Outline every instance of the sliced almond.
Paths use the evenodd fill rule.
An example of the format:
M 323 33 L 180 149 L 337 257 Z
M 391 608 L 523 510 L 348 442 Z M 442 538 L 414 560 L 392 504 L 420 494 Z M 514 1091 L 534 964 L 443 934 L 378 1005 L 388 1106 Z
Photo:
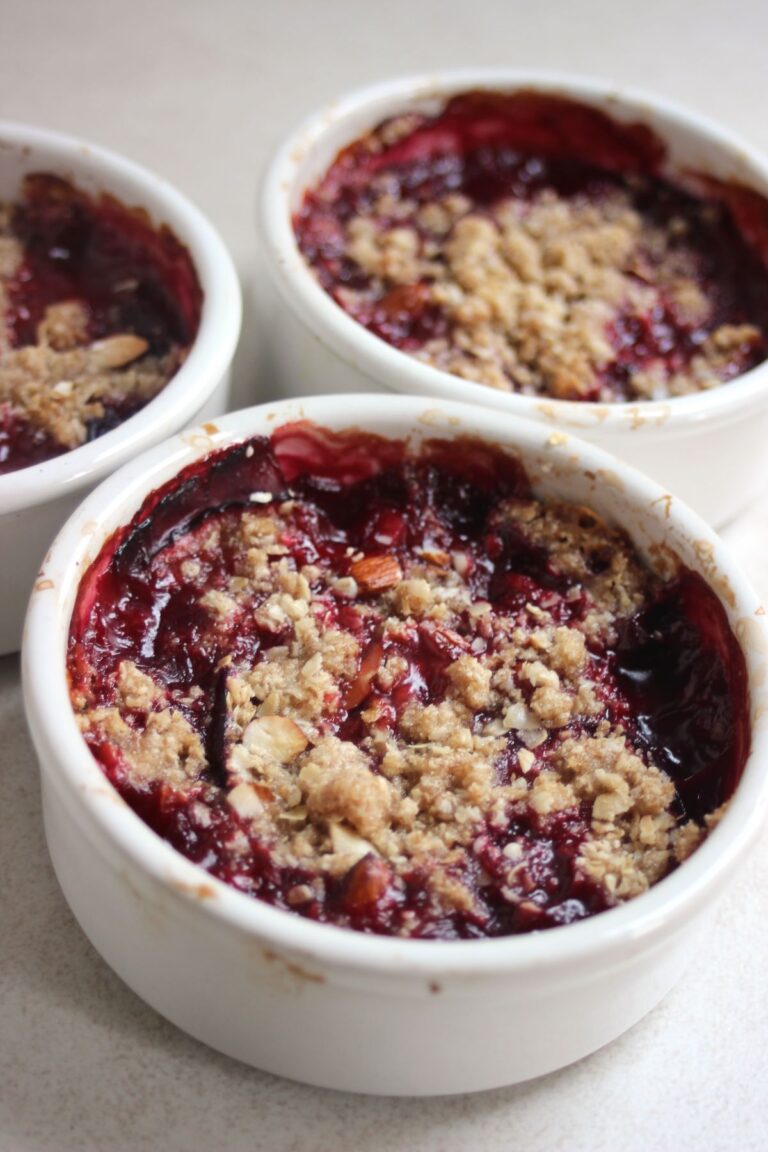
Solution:
M 512 730 L 522 732 L 534 731 L 540 728 L 540 724 L 524 702 L 518 702 L 509 706 L 506 710 L 503 717 L 503 726 L 505 730 Z
M 422 548 L 419 555 L 430 564 L 442 568 L 448 568 L 451 563 L 451 554 L 441 549 L 436 549 Z
M 253 752 L 282 763 L 288 763 L 297 757 L 307 746 L 309 742 L 301 728 L 292 719 L 282 716 L 263 716 L 250 721 L 243 734 L 242 743 L 248 752 Z
M 315 894 L 313 889 L 308 883 L 294 886 L 287 891 L 286 896 L 288 904 L 294 907 L 307 903 L 312 900 Z
M 526 730 L 521 732 L 521 738 L 524 745 L 529 749 L 533 749 L 537 748 L 547 741 L 547 731 L 541 728 L 537 728 L 532 730 Z
M 88 366 L 92 370 L 120 368 L 132 362 L 141 356 L 147 351 L 149 346 L 147 341 L 133 334 L 120 334 L 105 338 L 94 343 L 87 349 Z
M 264 806 L 255 788 L 249 784 L 245 782 L 239 784 L 228 793 L 227 801 L 241 819 L 251 819 L 264 811 Z
M 535 763 L 535 756 L 528 748 L 521 748 L 518 753 L 518 763 L 521 771 L 525 774 L 531 770 Z
M 363 592 L 379 592 L 395 586 L 402 580 L 403 576 L 402 570 L 397 557 L 387 554 L 363 556 L 351 565 L 350 574 Z
M 614 791 L 601 793 L 594 801 L 592 809 L 592 819 L 598 821 L 613 822 L 631 808 L 633 803 L 626 780 L 621 780 L 622 787 Z
M 392 877 L 391 870 L 388 864 L 375 856 L 369 855 L 359 860 L 347 874 L 343 905 L 350 910 L 360 910 L 373 906 L 387 893 Z
M 448 655 L 454 660 L 460 657 L 462 653 L 469 653 L 470 645 L 468 640 L 451 628 L 431 620 L 427 620 L 421 623 L 419 630 L 422 637 L 436 649 L 443 654 Z
M 370 693 L 372 681 L 379 669 L 383 656 L 383 647 L 379 641 L 373 641 L 368 648 L 362 658 L 360 669 L 356 678 L 350 685 L 345 703 L 348 709 L 356 708 Z
M 334 594 L 343 598 L 353 599 L 357 596 L 358 588 L 356 581 L 350 576 L 337 578 L 331 585 L 331 590 Z
M 308 811 L 306 805 L 298 805 L 293 808 L 288 809 L 278 814 L 277 819 L 288 824 L 299 824 L 305 822 L 308 816 Z
M 375 851 L 372 845 L 353 831 L 340 822 L 329 822 L 329 830 L 334 853 L 344 854 L 350 867 L 359 860 Z
M 274 803 L 275 799 L 275 795 L 271 788 L 260 780 L 253 780 L 252 785 L 257 795 L 266 806 Z
M 470 558 L 467 552 L 458 549 L 451 551 L 450 556 L 453 568 L 459 576 L 464 577 L 468 574 L 470 567 Z
M 228 751 L 227 762 L 227 768 L 229 773 L 236 778 L 249 776 L 253 765 L 254 758 L 242 744 L 238 743 L 231 746 Z

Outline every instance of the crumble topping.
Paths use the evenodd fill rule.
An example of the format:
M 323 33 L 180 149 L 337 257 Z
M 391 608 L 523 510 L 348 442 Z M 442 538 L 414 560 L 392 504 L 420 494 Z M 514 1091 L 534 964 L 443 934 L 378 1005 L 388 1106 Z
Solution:
M 182 357 L 178 348 L 163 356 L 147 356 L 148 341 L 129 333 L 116 335 L 88 344 L 79 343 L 87 326 L 87 310 L 76 302 L 48 306 L 38 328 L 36 344 L 8 350 L 0 355 L 0 405 L 7 405 L 12 413 L 46 432 L 64 449 L 71 450 L 85 443 L 89 436 L 89 425 L 104 419 L 108 409 L 124 405 L 140 407 L 156 396 L 180 365 Z
M 495 389 L 566 400 L 614 401 L 665 399 L 715 387 L 762 361 L 768 352 L 764 320 L 768 275 L 756 252 L 750 252 L 721 204 L 686 194 L 649 172 L 612 170 L 597 139 L 588 142 L 600 159 L 590 163 L 589 147 L 572 157 L 564 132 L 563 155 L 537 154 L 515 140 L 514 97 L 509 97 L 508 138 L 494 142 L 500 96 L 487 96 L 493 116 L 474 93 L 453 99 L 436 118 L 409 117 L 387 122 L 342 151 L 294 220 L 299 244 L 322 284 L 350 314 L 381 337 L 436 368 Z M 549 115 L 567 118 L 579 104 L 550 100 Z M 491 143 L 483 143 L 486 114 Z
M 695 255 L 678 247 L 689 227 L 683 218 L 674 218 L 665 229 L 645 224 L 626 192 L 606 191 L 598 203 L 564 198 L 545 190 L 528 202 L 504 201 L 481 214 L 470 209 L 455 222 L 443 241 L 423 240 L 416 227 L 388 226 L 388 213 L 374 206 L 371 218 L 357 218 L 349 224 L 349 255 L 372 280 L 363 291 L 345 290 L 345 302 L 356 312 L 371 295 L 384 295 L 391 286 L 426 282 L 424 301 L 439 306 L 450 327 L 450 335 L 428 340 L 414 355 L 442 370 L 502 390 L 567 399 L 616 399 L 600 382 L 601 373 L 617 359 L 610 326 L 619 318 L 654 314 L 669 300 L 681 322 L 703 328 L 712 320 L 713 308 L 698 282 Z M 632 398 L 649 399 L 680 395 L 712 387 L 727 379 L 733 357 L 758 347 L 762 332 L 753 324 L 717 324 L 682 370 L 670 372 L 661 357 L 633 372 L 629 385 Z M 432 207 L 448 216 L 450 210 L 438 204 Z M 423 210 L 415 215 L 424 229 Z
M 135 799 L 160 786 L 164 811 L 188 808 L 193 827 L 218 828 L 216 846 L 237 885 L 264 895 L 264 886 L 252 874 L 253 858 L 267 855 L 270 898 L 311 916 L 337 901 L 335 921 L 403 935 L 490 934 L 567 922 L 642 893 L 695 850 L 718 813 L 686 818 L 675 782 L 639 730 L 618 676 L 616 655 L 627 624 L 664 596 L 666 586 L 639 558 L 626 536 L 585 508 L 501 492 L 472 534 L 450 535 L 439 511 L 419 543 L 387 551 L 333 525 L 306 491 L 209 516 L 155 556 L 152 578 L 179 590 L 209 672 L 193 689 L 139 654 L 116 656 L 113 673 L 73 685 L 73 698 L 87 742 L 115 768 L 117 785 Z M 486 569 L 502 540 L 517 559 L 498 586 Z M 164 633 L 162 661 L 199 660 L 175 636 Z

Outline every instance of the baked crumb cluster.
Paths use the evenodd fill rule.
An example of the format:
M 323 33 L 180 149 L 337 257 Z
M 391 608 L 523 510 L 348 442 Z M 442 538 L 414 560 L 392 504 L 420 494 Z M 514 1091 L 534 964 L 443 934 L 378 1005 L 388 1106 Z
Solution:
M 438 117 L 405 116 L 386 122 L 341 153 L 294 219 L 299 244 L 323 285 L 346 311 L 378 335 L 434 367 L 499 390 L 557 399 L 611 402 L 662 399 L 711 389 L 765 359 L 766 269 L 737 232 L 722 204 L 690 196 L 639 167 L 612 170 L 608 143 L 599 141 L 600 130 L 619 131 L 606 117 L 597 117 L 583 150 L 569 144 L 568 117 L 579 117 L 583 107 L 564 100 L 546 102 L 546 129 L 561 116 L 564 156 L 514 146 L 521 118 L 512 97 L 500 127 L 500 97 L 456 97 Z M 498 139 L 508 112 L 510 140 Z M 605 167 L 590 162 L 589 143 Z
M 335 921 L 404 935 L 475 934 L 505 932 L 566 922 L 639 895 L 692 852 L 720 813 L 712 812 L 700 823 L 682 816 L 675 784 L 639 741 L 609 658 L 624 622 L 654 600 L 663 584 L 638 558 L 626 537 L 586 509 L 519 496 L 502 496 L 482 532 L 495 540 L 513 539 L 524 556 L 546 557 L 543 585 L 519 573 L 506 578 L 505 595 L 478 578 L 485 560 L 475 544 L 462 543 L 436 524 L 414 549 L 395 545 L 384 526 L 365 550 L 349 545 L 336 527 L 333 557 L 306 547 L 307 524 L 324 523 L 310 500 L 256 493 L 251 508 L 209 518 L 154 560 L 154 576 L 165 588 L 184 587 L 185 613 L 197 621 L 195 646 L 216 656 L 212 682 L 176 687 L 139 658 L 117 660 L 109 685 L 78 689 L 73 695 L 85 739 L 112 768 L 119 788 L 135 796 L 162 790 L 164 805 L 183 810 L 200 837 L 213 828 L 231 881 L 264 896 L 264 879 L 253 886 L 254 855 L 264 858 L 272 900 L 316 918 L 335 900 Z M 164 659 L 176 661 L 179 640 L 166 638 Z M 243 657 L 244 633 L 255 629 L 260 639 Z
M 164 333 L 157 314 L 170 307 L 162 300 L 162 290 L 147 281 L 146 258 L 137 239 L 125 240 L 126 252 L 118 244 L 84 255 L 85 276 L 78 270 L 79 248 L 89 242 L 75 237 L 71 252 L 57 254 L 56 228 L 67 238 L 72 225 L 56 222 L 55 213 L 63 214 L 60 188 L 73 198 L 71 211 L 75 226 L 83 227 L 85 199 L 73 187 L 53 178 L 37 177 L 37 188 L 50 179 L 53 191 L 42 194 L 41 229 L 50 229 L 50 256 L 42 254 L 44 239 L 32 235 L 33 263 L 18 226 L 19 204 L 0 204 L 0 424 L 3 430 L 0 462 L 8 470 L 74 449 L 125 419 L 154 398 L 179 368 L 187 352 L 183 342 Z M 96 309 L 104 312 L 95 323 L 90 291 L 97 293 Z M 108 276 L 108 260 L 115 261 L 115 274 Z M 93 285 L 88 283 L 87 267 L 92 266 Z M 27 330 L 20 339 L 19 326 Z M 139 319 L 138 329 L 130 320 Z

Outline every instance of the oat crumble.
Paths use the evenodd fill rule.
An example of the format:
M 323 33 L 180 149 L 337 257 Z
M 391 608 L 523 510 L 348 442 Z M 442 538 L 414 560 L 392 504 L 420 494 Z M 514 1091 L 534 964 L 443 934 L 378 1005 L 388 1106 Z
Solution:
M 711 807 L 698 813 L 669 773 L 663 745 L 640 737 L 621 667 L 646 651 L 638 641 L 626 648 L 627 624 L 666 603 L 670 586 L 645 566 L 624 534 L 587 509 L 535 499 L 501 469 L 489 493 L 473 492 L 473 516 L 467 521 L 467 483 L 444 476 L 436 504 L 434 467 L 405 458 L 399 473 L 408 492 L 405 507 L 391 504 L 400 479 L 370 491 L 361 521 L 341 529 L 347 514 L 311 484 L 276 493 L 271 503 L 220 509 L 155 553 L 148 572 L 126 578 L 141 604 L 156 581 L 172 596 L 151 656 L 140 634 L 128 649 L 124 639 L 102 666 L 110 615 L 100 604 L 73 632 L 70 662 L 74 700 L 84 737 L 128 799 L 146 817 L 152 796 L 154 825 L 178 844 L 180 832 L 169 833 L 170 813 L 188 811 L 197 844 L 209 844 L 202 862 L 245 890 L 311 917 L 406 936 L 499 934 L 567 922 L 639 895 L 695 851 L 728 795 L 718 783 Z M 691 641 L 673 596 L 671 630 Z M 395 549 L 369 544 L 376 533 L 402 541 Z

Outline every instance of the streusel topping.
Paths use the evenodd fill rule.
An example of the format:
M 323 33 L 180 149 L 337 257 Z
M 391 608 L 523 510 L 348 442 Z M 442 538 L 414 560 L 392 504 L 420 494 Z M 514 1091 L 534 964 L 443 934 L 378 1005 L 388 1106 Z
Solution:
M 730 792 L 725 773 L 714 785 L 689 762 L 701 804 L 673 778 L 677 749 L 650 716 L 639 730 L 633 709 L 631 664 L 648 642 L 628 638 L 627 621 L 642 633 L 645 612 L 668 611 L 670 633 L 685 642 L 686 674 L 701 636 L 691 637 L 683 599 L 705 595 L 693 577 L 666 585 L 643 564 L 626 537 L 587 509 L 532 498 L 511 461 L 484 448 L 483 471 L 457 476 L 440 447 L 431 459 L 407 458 L 350 487 L 304 476 L 196 518 L 171 539 L 164 511 L 159 548 L 148 547 L 146 515 L 140 515 L 135 557 L 153 554 L 148 570 L 119 576 L 120 604 L 86 581 L 71 640 L 73 697 L 86 740 L 131 804 L 182 849 L 239 887 L 308 916 L 373 931 L 416 936 L 496 935 L 572 921 L 644 892 L 694 849 Z M 719 732 L 709 744 L 709 769 L 731 740 Z M 714 690 L 727 693 L 729 673 L 721 663 Z M 307 459 L 317 460 L 318 444 L 307 430 Z
M 380 336 L 436 368 L 500 390 L 571 400 L 643 400 L 679 396 L 719 385 L 765 358 L 768 271 L 737 231 L 724 205 L 684 193 L 656 176 L 657 155 L 622 157 L 615 165 L 602 137 L 612 123 L 593 110 L 586 141 L 564 137 L 540 152 L 530 150 L 515 98 L 471 94 L 453 99 L 441 115 L 390 120 L 342 152 L 317 188 L 309 193 L 295 223 L 299 243 L 323 285 L 349 313 Z M 585 112 L 579 105 L 549 99 L 538 114 L 567 124 Z M 537 113 L 535 101 L 526 114 L 531 120 Z

